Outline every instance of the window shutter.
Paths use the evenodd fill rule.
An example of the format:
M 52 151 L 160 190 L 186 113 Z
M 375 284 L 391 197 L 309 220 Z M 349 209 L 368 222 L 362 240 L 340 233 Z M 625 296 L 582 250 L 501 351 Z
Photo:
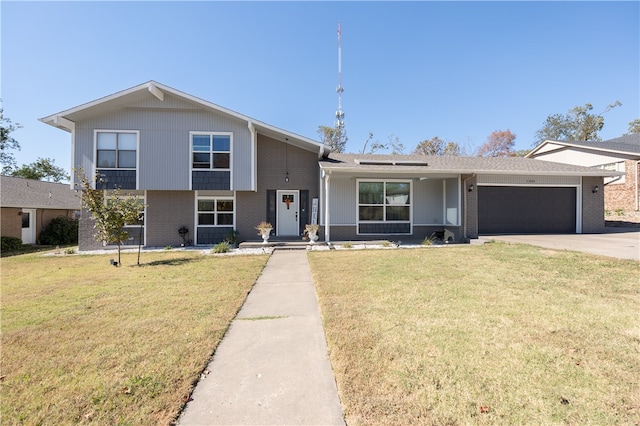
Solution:
M 273 231 L 275 235 L 277 225 L 276 218 L 276 190 L 267 190 L 267 201 L 266 212 L 267 222 L 271 223 L 274 229 Z

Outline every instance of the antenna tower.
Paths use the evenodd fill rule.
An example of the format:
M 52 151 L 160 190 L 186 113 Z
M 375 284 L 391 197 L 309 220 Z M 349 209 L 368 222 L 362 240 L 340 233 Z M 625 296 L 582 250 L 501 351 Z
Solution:
M 338 97 L 338 109 L 335 114 L 336 118 L 335 122 L 335 126 L 337 130 L 337 138 L 338 146 L 340 146 L 342 142 L 345 123 L 344 120 L 344 113 L 342 109 L 342 94 L 344 91 L 341 81 L 341 24 L 339 21 L 338 26 L 338 85 L 336 90 Z

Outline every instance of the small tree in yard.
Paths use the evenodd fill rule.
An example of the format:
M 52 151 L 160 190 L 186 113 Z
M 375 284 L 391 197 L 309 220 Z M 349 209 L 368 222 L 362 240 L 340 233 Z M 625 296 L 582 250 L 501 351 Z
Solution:
M 120 256 L 121 252 L 121 245 L 129 238 L 129 234 L 125 229 L 125 225 L 136 223 L 139 219 L 140 203 L 138 199 L 127 195 L 123 195 L 119 189 L 112 190 L 105 201 L 104 191 L 93 189 L 90 182 L 83 171 L 78 174 L 83 193 L 83 205 L 91 214 L 95 222 L 94 227 L 96 231 L 94 237 L 98 242 L 116 243 L 118 250 L 118 265 L 121 264 Z M 96 176 L 97 182 L 100 178 Z

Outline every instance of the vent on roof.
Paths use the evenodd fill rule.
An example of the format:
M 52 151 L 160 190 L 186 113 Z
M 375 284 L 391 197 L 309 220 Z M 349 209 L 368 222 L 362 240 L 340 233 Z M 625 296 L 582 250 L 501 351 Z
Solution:
M 372 160 L 358 159 L 354 159 L 354 163 L 361 165 L 382 165 L 405 166 L 428 166 L 428 163 L 426 161 L 404 160 Z

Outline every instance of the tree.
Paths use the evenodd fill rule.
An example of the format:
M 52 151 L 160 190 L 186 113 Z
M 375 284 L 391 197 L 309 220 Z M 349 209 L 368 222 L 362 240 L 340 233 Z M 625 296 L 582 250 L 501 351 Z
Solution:
M 640 133 L 640 119 L 636 119 L 630 122 L 629 123 L 628 134 L 631 134 Z
M 321 125 L 318 128 L 317 132 L 321 139 L 324 144 L 330 146 L 332 152 L 342 153 L 345 149 L 348 138 L 345 131 L 337 127 L 332 127 Z
M 404 145 L 400 141 L 398 137 L 394 135 L 389 135 L 387 143 L 381 143 L 378 139 L 369 146 L 369 151 L 367 151 L 367 145 L 372 141 L 374 133 L 370 132 L 368 137 L 363 146 L 361 153 L 364 154 L 372 154 L 377 151 L 384 150 L 386 151 L 391 150 L 391 154 L 402 154 L 404 150 Z
M 508 128 L 506 131 L 501 131 L 497 130 L 493 132 L 487 137 L 487 141 L 479 147 L 477 154 L 478 156 L 491 157 L 498 157 L 515 156 L 513 149 L 515 143 L 516 135 L 512 133 Z
M 138 223 L 140 220 L 140 214 L 141 206 L 138 199 L 129 195 L 123 195 L 119 189 L 111 190 L 105 200 L 105 192 L 101 190 L 96 190 L 92 188 L 91 184 L 82 170 L 77 174 L 82 190 L 82 197 L 83 205 L 91 214 L 95 222 L 94 227 L 96 231 L 94 237 L 98 242 L 116 243 L 118 250 L 118 258 L 117 265 L 121 265 L 121 244 L 129 238 L 129 234 L 125 229 L 125 225 Z M 98 175 L 95 180 L 99 180 Z
M 451 141 L 447 142 L 441 139 L 437 136 L 427 140 L 424 140 L 417 145 L 413 152 L 415 154 L 437 156 L 457 156 L 461 155 L 461 147 L 456 143 Z
M 2 166 L 2 174 L 7 174 L 16 166 L 15 157 L 9 150 L 20 150 L 20 143 L 12 137 L 11 133 L 22 127 L 20 124 L 14 123 L 8 118 L 5 118 L 3 114 L 3 108 L 0 107 L 0 163 Z
M 583 106 L 577 106 L 569 110 L 567 114 L 553 114 L 548 116 L 542 128 L 536 132 L 536 140 L 533 145 L 535 146 L 546 140 L 571 141 L 602 141 L 597 132 L 601 131 L 604 125 L 604 119 L 603 115 L 618 106 L 623 105 L 618 101 L 607 106 L 604 111 L 598 114 L 589 113 L 593 110 L 592 104 L 587 103 Z
M 53 164 L 55 160 L 48 158 L 38 158 L 37 161 L 28 165 L 23 165 L 21 168 L 13 170 L 10 174 L 13 176 L 29 179 L 44 180 L 51 182 L 69 181 L 69 175 L 60 167 L 56 166 Z

